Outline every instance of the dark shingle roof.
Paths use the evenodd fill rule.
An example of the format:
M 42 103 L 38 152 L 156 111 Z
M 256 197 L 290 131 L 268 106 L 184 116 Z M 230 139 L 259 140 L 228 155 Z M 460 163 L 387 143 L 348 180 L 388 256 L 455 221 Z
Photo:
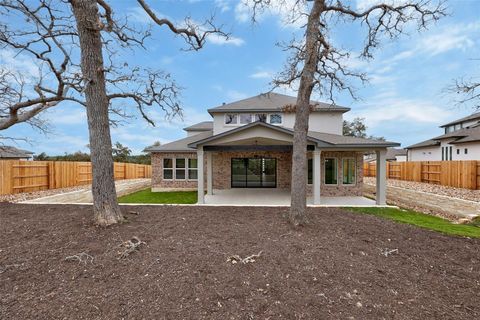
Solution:
M 480 129 L 480 124 L 476 124 L 471 126 L 467 128 L 459 129 L 459 130 L 448 133 L 432 138 L 432 140 L 439 140 L 449 138 L 457 138 L 466 137 L 470 135 L 479 129 Z
M 214 136 L 212 131 L 204 132 L 159 146 L 151 147 L 145 149 L 145 152 L 190 152 L 195 151 L 198 144 L 203 144 L 240 131 L 247 130 L 252 127 L 258 126 L 262 126 L 289 134 L 293 136 L 293 130 L 279 126 L 269 124 L 262 122 L 255 122 L 215 135 Z M 322 148 L 378 148 L 399 146 L 400 144 L 395 142 L 376 140 L 324 133 L 312 131 L 308 131 L 308 138 L 310 142 L 316 143 Z
M 457 144 L 471 142 L 480 141 L 480 126 L 476 126 L 476 127 L 469 129 L 467 129 L 467 135 L 464 136 L 452 142 L 449 143 L 452 144 Z
M 353 147 L 351 148 L 359 147 L 363 148 L 372 147 L 388 147 L 399 146 L 399 143 L 393 142 L 370 139 L 359 138 L 355 137 L 331 134 L 312 131 L 308 131 L 308 139 L 312 142 L 318 143 L 321 148 L 334 148 L 341 147 L 346 148 Z M 216 135 L 207 137 L 201 140 L 194 141 L 189 144 L 190 147 L 195 148 L 198 144 L 202 144 L 228 135 L 237 132 L 245 130 L 255 126 L 262 126 L 289 134 L 293 136 L 293 130 L 283 127 L 269 124 L 262 122 L 255 122 Z
M 447 126 L 457 124 L 466 121 L 479 119 L 480 121 L 480 112 L 477 112 L 470 115 L 453 121 L 440 126 L 441 127 L 445 127 Z
M 197 151 L 194 148 L 188 147 L 188 145 L 197 141 L 204 139 L 213 135 L 213 131 L 209 130 L 211 131 L 206 131 L 201 133 L 181 139 L 162 145 L 149 147 L 144 150 L 146 152 L 173 152 L 188 151 L 188 152 Z
M 29 151 L 16 148 L 12 146 L 4 146 L 0 145 L 0 158 L 10 158 L 14 159 L 19 158 L 31 158 L 33 153 Z
M 361 138 L 349 136 L 340 135 L 310 131 L 309 130 L 308 136 L 327 143 L 331 144 L 335 146 L 362 146 L 360 147 L 368 146 L 388 147 L 399 146 L 400 144 L 395 142 L 378 140 L 374 139 Z
M 224 112 L 243 112 L 254 111 L 263 112 L 280 111 L 284 106 L 297 104 L 296 103 L 297 98 L 291 96 L 270 92 L 271 93 L 259 94 L 259 95 L 219 106 L 208 110 L 209 113 Z M 335 111 L 346 112 L 350 110 L 350 108 L 319 102 L 311 101 L 311 105 L 316 105 L 315 111 Z
M 416 144 L 411 145 L 405 148 L 406 149 L 412 149 L 425 147 L 429 147 L 436 146 L 440 145 L 440 143 L 441 142 L 430 139 L 429 139 Z
M 201 122 L 185 128 L 182 130 L 189 131 L 209 131 L 213 129 L 213 121 L 205 121 Z

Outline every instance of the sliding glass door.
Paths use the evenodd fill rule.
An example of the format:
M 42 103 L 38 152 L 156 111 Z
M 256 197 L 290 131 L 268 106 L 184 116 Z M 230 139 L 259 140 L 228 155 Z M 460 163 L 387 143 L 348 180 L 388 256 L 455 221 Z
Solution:
M 276 159 L 272 158 L 232 158 L 231 163 L 231 188 L 276 188 Z

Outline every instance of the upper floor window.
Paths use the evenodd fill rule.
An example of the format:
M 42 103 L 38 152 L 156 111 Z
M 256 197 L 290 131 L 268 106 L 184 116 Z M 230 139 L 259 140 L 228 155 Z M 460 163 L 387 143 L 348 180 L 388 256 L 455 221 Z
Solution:
M 248 124 L 254 122 L 265 122 L 266 124 L 268 118 L 270 124 L 282 124 L 282 114 L 278 113 L 271 114 L 261 113 L 251 114 L 253 113 L 241 113 L 237 114 L 225 114 L 225 125 L 239 125 Z
M 267 120 L 267 114 L 255 114 L 255 120 L 253 121 L 265 122 L 266 124 Z
M 226 114 L 225 117 L 225 124 L 237 124 L 237 115 L 235 114 Z
M 252 114 L 241 114 L 239 115 L 240 119 L 240 124 L 248 124 L 252 122 Z
M 274 114 L 271 114 L 270 117 L 270 124 L 281 124 L 282 122 L 282 115 L 278 113 Z

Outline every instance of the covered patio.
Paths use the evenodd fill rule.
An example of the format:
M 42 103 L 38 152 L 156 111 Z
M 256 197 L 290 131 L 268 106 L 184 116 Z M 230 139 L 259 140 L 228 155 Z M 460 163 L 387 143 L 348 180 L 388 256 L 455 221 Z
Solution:
M 291 198 L 290 194 L 290 190 L 282 189 L 249 188 L 247 189 L 233 189 L 213 190 L 213 193 L 205 195 L 204 202 L 205 205 L 218 205 L 241 206 L 290 206 L 290 202 Z M 321 199 L 319 204 L 314 204 L 313 197 L 307 197 L 307 205 L 313 207 L 321 207 L 325 206 L 332 207 L 366 207 L 377 206 L 376 201 L 365 197 L 355 196 L 328 197 L 324 196 Z

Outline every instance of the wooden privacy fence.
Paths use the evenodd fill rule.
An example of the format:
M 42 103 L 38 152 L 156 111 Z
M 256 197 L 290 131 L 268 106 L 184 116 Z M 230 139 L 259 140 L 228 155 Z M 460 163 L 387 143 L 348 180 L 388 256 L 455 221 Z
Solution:
M 480 189 L 480 161 L 426 161 L 422 162 L 387 162 L 386 167 L 386 174 L 388 179 L 395 179 L 409 181 L 422 182 L 454 187 L 470 189 Z M 364 162 L 364 176 L 371 177 L 376 177 L 376 162 Z
M 49 161 L 16 161 L 6 160 L 0 162 L 0 194 L 13 194 L 25 192 L 31 192 L 43 190 L 70 187 L 90 184 L 92 180 L 92 168 L 90 162 Z M 138 164 L 126 163 L 114 163 L 114 171 L 115 179 L 126 179 L 147 178 L 151 178 L 151 166 Z

